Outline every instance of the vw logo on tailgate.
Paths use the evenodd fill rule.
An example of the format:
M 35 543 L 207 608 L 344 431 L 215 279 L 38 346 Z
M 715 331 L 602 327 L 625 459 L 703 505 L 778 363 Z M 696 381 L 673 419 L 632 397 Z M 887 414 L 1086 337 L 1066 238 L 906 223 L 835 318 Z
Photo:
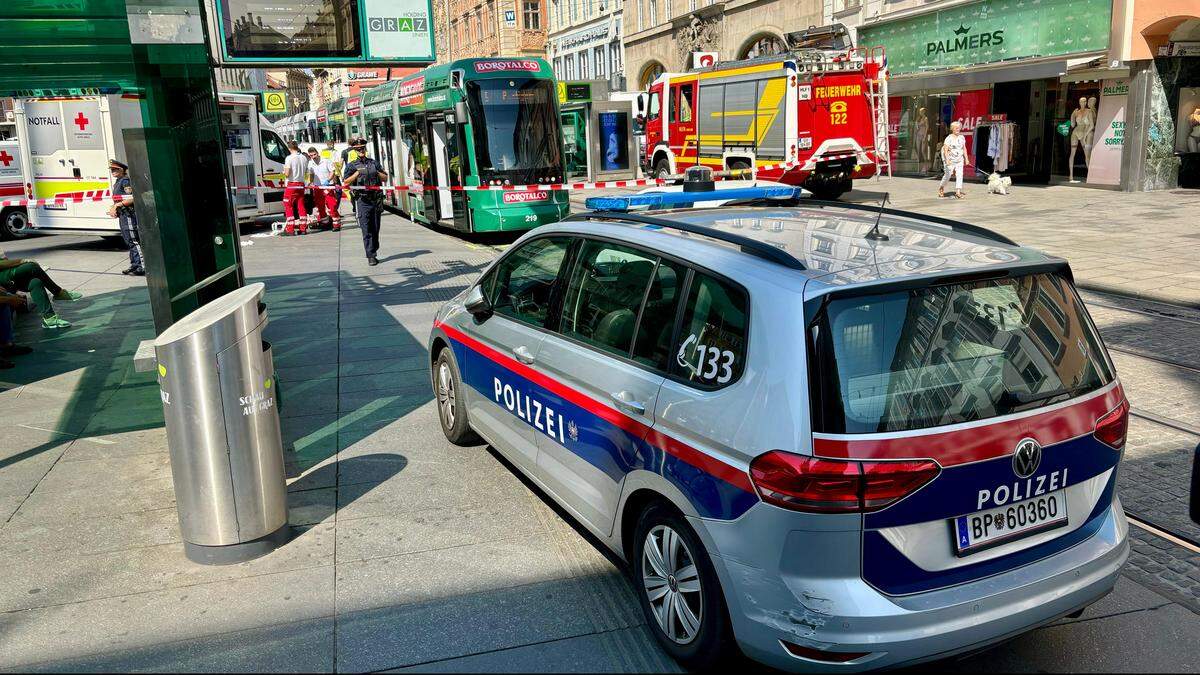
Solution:
M 1013 457 L 1013 469 L 1016 475 L 1021 478 L 1026 478 L 1032 475 L 1039 467 L 1042 456 L 1042 448 L 1038 442 L 1031 438 L 1025 438 L 1017 444 Z

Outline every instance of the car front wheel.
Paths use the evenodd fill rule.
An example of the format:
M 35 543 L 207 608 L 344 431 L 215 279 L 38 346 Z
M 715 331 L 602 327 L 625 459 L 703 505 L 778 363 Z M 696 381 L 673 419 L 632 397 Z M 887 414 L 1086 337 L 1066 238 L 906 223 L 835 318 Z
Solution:
M 680 663 L 691 669 L 708 670 L 733 655 L 735 651 L 726 605 L 715 570 L 699 538 L 683 518 L 673 509 L 662 504 L 654 504 L 643 513 L 636 528 L 633 562 L 634 581 L 641 605 L 652 631 L 665 650 Z
M 450 348 L 443 348 L 439 354 L 433 369 L 433 383 L 439 421 L 446 438 L 455 445 L 475 445 L 480 443 L 480 439 L 469 426 L 465 402 L 462 396 L 462 383 L 457 365 Z

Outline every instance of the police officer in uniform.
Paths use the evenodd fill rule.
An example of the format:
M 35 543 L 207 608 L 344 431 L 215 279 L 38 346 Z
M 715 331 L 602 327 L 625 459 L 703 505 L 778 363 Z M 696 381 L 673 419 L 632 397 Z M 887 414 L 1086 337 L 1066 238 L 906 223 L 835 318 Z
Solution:
M 384 193 L 380 188 L 388 176 L 374 159 L 366 156 L 366 139 L 359 138 L 352 141 L 351 146 L 357 153 L 357 158 L 350 162 L 344 171 L 344 186 L 351 187 L 351 197 L 356 205 L 356 216 L 362 233 L 365 253 L 370 266 L 378 265 L 377 254 L 379 246 L 379 235 Z
M 112 188 L 114 203 L 108 210 L 108 216 L 119 219 L 121 235 L 129 251 L 130 266 L 121 273 L 126 275 L 145 276 L 136 217 L 134 207 L 133 191 L 127 171 L 127 165 L 114 159 L 110 159 L 110 173 L 116 178 Z

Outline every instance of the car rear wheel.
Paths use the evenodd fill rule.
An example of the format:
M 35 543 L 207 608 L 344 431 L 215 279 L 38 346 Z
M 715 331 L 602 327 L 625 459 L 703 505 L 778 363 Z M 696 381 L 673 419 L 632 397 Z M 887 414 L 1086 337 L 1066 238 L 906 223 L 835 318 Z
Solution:
M 647 621 L 662 647 L 687 668 L 709 670 L 735 653 L 728 614 L 718 578 L 702 543 L 681 515 L 663 504 L 652 504 L 640 517 L 635 533 L 633 557 L 634 583 Z
M 22 208 L 11 208 L 4 211 L 0 218 L 0 238 L 5 239 L 20 239 L 29 235 L 29 220 L 27 212 Z
M 444 348 L 439 354 L 433 368 L 433 383 L 439 421 L 446 438 L 455 445 L 476 445 L 480 443 L 480 438 L 469 426 L 465 402 L 461 394 L 462 386 L 458 368 L 450 348 Z

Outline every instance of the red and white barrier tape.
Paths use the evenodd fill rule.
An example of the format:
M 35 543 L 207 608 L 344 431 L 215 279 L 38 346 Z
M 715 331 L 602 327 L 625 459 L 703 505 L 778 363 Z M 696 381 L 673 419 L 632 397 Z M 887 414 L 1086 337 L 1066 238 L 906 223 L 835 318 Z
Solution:
M 588 190 L 668 185 L 674 183 L 674 179 L 645 178 L 639 179 L 607 181 L 511 185 L 440 186 L 419 184 L 371 187 L 359 186 L 346 187 L 305 185 L 304 190 L 348 190 L 352 191 L 371 190 L 391 192 L 460 191 L 534 192 Z M 16 206 L 25 207 L 59 206 L 74 203 L 116 201 L 109 191 L 93 195 L 85 193 L 41 199 L 22 199 L 0 200 L 0 207 Z M 758 174 L 780 170 L 788 171 L 814 159 L 793 160 L 757 167 L 753 172 Z M 286 189 L 283 185 L 258 185 L 254 186 L 238 186 L 231 189 L 236 192 L 275 191 Z M 822 155 L 814 161 L 829 161 L 857 157 L 857 152 Z
M 60 206 L 72 203 L 86 203 L 110 201 L 114 202 L 118 201 L 108 190 L 94 194 L 84 193 L 49 198 L 27 199 L 23 198 L 19 199 L 0 200 L 0 207 L 20 206 L 25 207 Z

